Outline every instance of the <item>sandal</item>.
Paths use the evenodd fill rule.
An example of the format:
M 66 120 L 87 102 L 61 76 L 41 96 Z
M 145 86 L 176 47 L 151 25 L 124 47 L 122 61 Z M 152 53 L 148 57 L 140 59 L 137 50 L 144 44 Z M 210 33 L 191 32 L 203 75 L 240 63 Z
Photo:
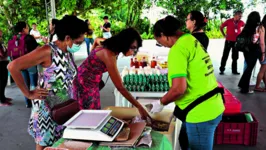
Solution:
M 259 92 L 266 92 L 266 90 L 262 88 L 255 88 L 254 91 Z

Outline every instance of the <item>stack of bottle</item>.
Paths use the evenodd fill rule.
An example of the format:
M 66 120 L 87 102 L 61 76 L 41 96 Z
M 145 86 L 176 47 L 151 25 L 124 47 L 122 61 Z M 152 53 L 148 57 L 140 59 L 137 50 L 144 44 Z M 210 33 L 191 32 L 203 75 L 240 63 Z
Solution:
M 122 76 L 124 85 L 129 91 L 138 92 L 149 92 L 147 91 L 154 92 L 165 92 L 169 90 L 169 86 L 168 82 L 167 73 L 165 70 L 163 75 L 161 72 L 161 70 L 157 69 L 153 69 L 148 66 L 148 67 L 143 68 L 141 67 L 138 69 L 133 68 L 135 67 L 131 67 L 130 70 L 126 68 L 122 71 Z

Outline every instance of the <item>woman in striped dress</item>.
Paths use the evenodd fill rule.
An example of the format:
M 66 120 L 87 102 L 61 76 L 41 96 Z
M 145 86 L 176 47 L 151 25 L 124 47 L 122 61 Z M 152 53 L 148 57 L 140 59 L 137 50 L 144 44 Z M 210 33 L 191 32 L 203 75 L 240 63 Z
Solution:
M 87 30 L 87 25 L 75 16 L 66 16 L 57 24 L 55 31 L 58 37 L 58 40 L 35 50 L 28 54 L 13 61 L 8 67 L 11 74 L 17 85 L 26 97 L 32 100 L 33 106 L 28 129 L 30 135 L 35 139 L 36 145 L 36 150 L 43 150 L 45 147 L 50 146 L 62 136 L 63 126 L 57 124 L 51 117 L 51 108 L 55 105 L 64 102 L 72 97 L 72 82 L 77 73 L 76 67 L 71 53 L 73 53 L 79 50 L 81 45 L 84 41 L 84 34 Z M 32 91 L 29 91 L 23 80 L 22 76 L 20 72 L 24 69 L 29 68 L 36 65 L 40 65 L 44 68 L 39 74 L 38 88 Z

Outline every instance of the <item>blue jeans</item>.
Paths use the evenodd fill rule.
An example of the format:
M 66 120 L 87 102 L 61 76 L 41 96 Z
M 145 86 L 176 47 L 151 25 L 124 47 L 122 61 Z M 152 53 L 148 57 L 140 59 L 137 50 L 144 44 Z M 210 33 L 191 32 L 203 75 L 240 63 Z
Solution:
M 211 150 L 213 149 L 214 133 L 216 129 L 216 128 L 222 119 L 222 115 L 219 115 L 218 117 L 213 120 L 205 122 L 199 123 L 186 123 L 188 122 L 182 123 L 182 125 L 179 138 L 180 145 L 182 150 Z
M 29 89 L 30 91 L 31 86 L 35 88 L 37 86 L 38 76 L 37 68 L 35 65 L 36 70 L 32 67 L 26 70 L 23 70 L 22 73 L 24 80 L 24 81 Z M 31 105 L 31 100 L 30 100 L 26 97 L 25 96 L 25 101 L 26 105 Z
M 88 56 L 90 52 L 90 44 L 93 45 L 94 41 L 94 39 L 92 38 L 85 38 L 85 40 L 87 47 L 87 52 Z

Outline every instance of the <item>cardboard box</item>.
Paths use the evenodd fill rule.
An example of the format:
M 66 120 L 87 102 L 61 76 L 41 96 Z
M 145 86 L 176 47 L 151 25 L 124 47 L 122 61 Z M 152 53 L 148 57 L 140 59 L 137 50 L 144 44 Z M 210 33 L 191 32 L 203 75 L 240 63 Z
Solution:
M 103 109 L 108 110 L 112 110 L 111 115 L 119 119 L 123 120 L 127 120 L 132 119 L 136 116 L 138 116 L 140 115 L 137 109 L 138 108 L 120 107 L 110 106 Z M 175 123 L 172 116 L 172 112 L 167 111 L 169 112 L 162 111 L 164 112 L 153 114 L 155 115 L 151 115 L 152 118 L 159 121 L 169 122 L 170 123 L 168 131 L 162 132 L 158 132 L 165 135 L 172 144 L 174 143 L 173 139 L 175 128 Z M 166 117 L 167 116 L 169 117 Z

